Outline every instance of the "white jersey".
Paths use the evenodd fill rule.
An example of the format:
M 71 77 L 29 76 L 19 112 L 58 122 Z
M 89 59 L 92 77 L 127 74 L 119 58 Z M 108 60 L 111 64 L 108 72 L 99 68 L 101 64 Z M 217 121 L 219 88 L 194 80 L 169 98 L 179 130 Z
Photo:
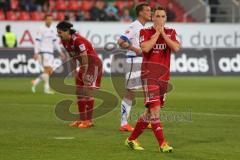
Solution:
M 136 48 L 140 48 L 139 38 L 140 32 L 140 30 L 144 28 L 144 25 L 142 24 L 137 20 L 135 20 L 135 21 L 131 23 L 126 31 L 122 36 L 124 37 L 122 38 L 125 38 L 130 41 L 131 45 Z M 129 56 L 136 56 L 136 53 L 134 51 L 128 50 L 126 55 Z
M 42 53 L 53 54 L 55 48 L 56 49 L 57 49 L 60 54 L 61 50 L 60 46 L 56 33 L 55 28 L 52 26 L 48 27 L 45 25 L 44 25 L 40 27 L 37 33 L 37 36 L 35 42 L 34 52 L 37 53 Z

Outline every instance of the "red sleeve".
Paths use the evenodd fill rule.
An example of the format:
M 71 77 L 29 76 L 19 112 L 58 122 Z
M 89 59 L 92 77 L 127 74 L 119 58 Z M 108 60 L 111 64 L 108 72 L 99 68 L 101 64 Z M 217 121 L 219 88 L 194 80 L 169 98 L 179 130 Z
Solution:
M 145 29 L 141 29 L 140 31 L 140 35 L 139 42 L 140 44 L 149 40 L 150 38 L 149 34 L 148 33 Z
M 171 34 L 171 38 L 170 36 L 171 40 L 172 40 L 179 43 L 179 41 L 177 39 L 177 34 L 175 30 L 176 29 L 173 29 Z
M 75 50 L 80 53 L 81 53 L 85 51 L 86 51 L 86 45 L 80 40 L 82 39 L 77 38 L 79 39 L 76 39 L 74 44 Z

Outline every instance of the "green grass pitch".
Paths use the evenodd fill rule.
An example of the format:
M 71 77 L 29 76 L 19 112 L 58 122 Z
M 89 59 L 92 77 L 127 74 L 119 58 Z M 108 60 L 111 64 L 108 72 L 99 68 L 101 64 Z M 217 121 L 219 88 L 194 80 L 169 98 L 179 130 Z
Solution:
M 120 98 L 118 106 L 111 112 L 103 116 L 95 121 L 95 127 L 88 129 L 69 128 L 68 123 L 57 118 L 54 112 L 54 108 L 56 103 L 63 99 L 74 99 L 76 97 L 62 94 L 48 95 L 43 94 L 40 88 L 36 94 L 30 93 L 30 78 L 0 78 L 0 160 L 106 160 L 210 160 L 238 160 L 240 156 L 239 144 L 240 140 L 240 77 L 172 77 L 171 83 L 174 85 L 174 89 L 168 94 L 166 107 L 162 110 L 166 119 L 163 119 L 164 129 L 165 135 L 170 144 L 174 147 L 174 152 L 169 154 L 159 153 L 157 143 L 151 130 L 147 130 L 138 138 L 145 150 L 141 152 L 133 151 L 123 145 L 129 133 L 121 133 L 118 131 L 120 114 Z M 132 114 L 131 123 L 134 124 L 137 115 L 143 111 L 143 99 L 137 99 L 136 104 L 132 110 Z M 102 87 L 116 95 L 111 84 L 110 78 L 103 78 Z M 75 106 L 70 107 L 75 112 Z M 70 138 L 68 139 L 58 139 L 62 137 Z

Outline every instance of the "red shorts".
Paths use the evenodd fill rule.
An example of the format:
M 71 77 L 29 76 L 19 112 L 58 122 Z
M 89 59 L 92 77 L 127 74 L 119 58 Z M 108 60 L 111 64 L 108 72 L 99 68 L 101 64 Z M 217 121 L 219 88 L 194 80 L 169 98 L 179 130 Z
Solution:
M 158 106 L 163 107 L 164 105 L 165 100 L 168 86 L 168 82 L 166 81 L 162 81 L 154 79 L 150 79 L 144 78 L 146 79 L 142 79 L 142 82 L 145 99 L 144 104 L 147 107 L 156 107 Z
M 103 69 L 102 68 L 102 64 L 92 64 L 88 66 L 88 69 L 86 75 L 85 75 L 91 83 L 91 84 L 86 86 L 83 81 L 82 76 L 83 74 L 81 68 L 80 69 L 78 72 L 77 76 L 75 77 L 76 81 L 77 88 L 78 87 L 88 87 L 92 88 L 99 89 L 101 84 L 102 73 Z

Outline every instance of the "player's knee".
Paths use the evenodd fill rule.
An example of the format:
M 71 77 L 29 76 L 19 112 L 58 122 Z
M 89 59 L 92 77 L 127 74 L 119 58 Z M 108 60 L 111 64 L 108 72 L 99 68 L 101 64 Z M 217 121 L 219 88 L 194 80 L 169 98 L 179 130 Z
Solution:
M 131 90 L 127 90 L 125 95 L 125 99 L 126 98 L 130 100 L 133 100 L 135 97 L 135 92 Z

